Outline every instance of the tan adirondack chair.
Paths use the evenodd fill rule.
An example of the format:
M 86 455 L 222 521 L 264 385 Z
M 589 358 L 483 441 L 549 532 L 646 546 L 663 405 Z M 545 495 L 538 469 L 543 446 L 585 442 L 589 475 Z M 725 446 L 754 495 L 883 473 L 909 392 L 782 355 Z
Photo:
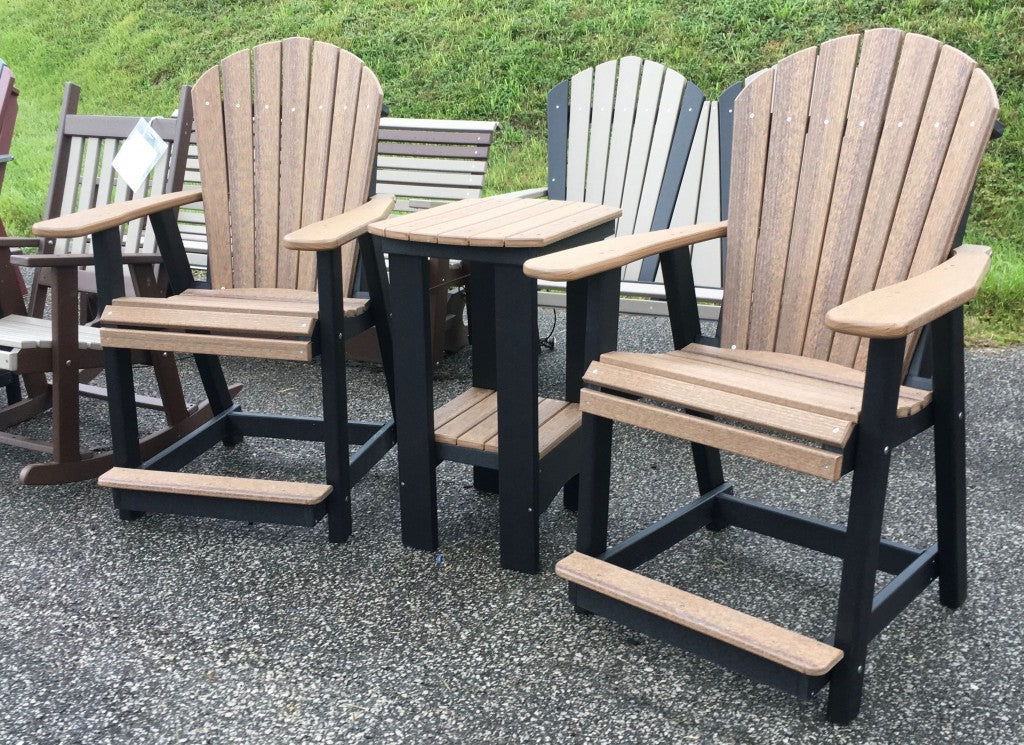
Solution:
M 51 484 L 95 478 L 113 465 L 112 452 L 82 449 L 79 422 L 79 396 L 105 397 L 106 389 L 89 384 L 102 367 L 98 328 L 92 322 L 89 299 L 95 290 L 90 242 L 84 237 L 69 238 L 0 237 L 0 369 L 16 374 L 17 393 L 0 412 L 0 442 L 49 455 L 51 460 L 24 466 L 19 478 L 23 484 Z M 181 116 L 151 120 L 153 128 L 169 147 L 143 186 L 134 193 L 112 167 L 113 158 L 138 121 L 138 117 L 77 114 L 80 88 L 70 83 L 66 84 L 58 128 L 52 173 L 44 217 L 51 218 L 115 201 L 139 200 L 180 188 L 191 116 L 188 87 L 183 88 Z M 210 415 L 207 407 L 187 408 L 174 360 L 166 355 L 139 355 L 136 360 L 153 365 L 161 398 L 138 396 L 139 406 L 163 409 L 168 426 L 147 437 L 141 448 L 149 455 L 185 434 Z M 153 268 L 159 262 L 153 233 L 142 219 L 135 219 L 118 232 L 117 242 L 135 294 L 159 295 L 162 291 Z M 48 443 L 11 430 L 47 410 L 52 410 L 52 437 Z M 17 265 L 34 268 L 27 306 Z M 10 254 L 16 248 L 35 248 L 35 255 Z M 50 318 L 43 317 L 50 296 Z M 27 397 L 21 398 L 20 383 L 24 383 Z
M 987 248 L 965 245 L 948 257 L 999 107 L 991 81 L 966 54 L 924 36 L 883 29 L 843 37 L 792 55 L 749 82 L 736 99 L 729 221 L 623 237 L 529 261 L 526 273 L 555 281 L 589 278 L 594 303 L 615 303 L 615 297 L 597 298 L 600 277 L 642 257 L 661 253 L 669 282 L 688 276 L 684 247 L 713 236 L 729 236 L 720 347 L 703 345 L 692 297 L 673 319 L 674 351 L 662 354 L 614 353 L 615 329 L 589 328 L 588 348 L 605 352 L 587 369 L 581 401 L 587 467 L 583 470 L 577 552 L 557 564 L 577 607 L 603 614 L 780 688 L 806 697 L 830 683 L 828 718 L 848 722 L 860 709 L 868 642 L 938 576 L 940 602 L 955 609 L 966 595 L 964 398 L 962 305 L 974 295 L 990 262 Z M 833 636 L 819 641 L 643 576 L 634 569 L 700 528 L 734 525 L 842 558 L 843 567 Z M 612 420 L 691 441 L 701 497 L 649 528 L 607 549 Z M 739 498 L 721 473 L 720 449 L 834 481 L 853 471 L 847 526 L 832 525 Z M 880 538 L 892 448 L 934 426 L 938 542 L 923 551 Z M 921 328 L 931 324 L 932 378 L 904 377 Z M 876 594 L 877 570 L 896 576 Z
M 389 385 L 391 370 L 383 266 L 364 234 L 366 225 L 391 213 L 393 196 L 369 197 L 382 94 L 377 78 L 357 57 L 330 44 L 295 37 L 239 51 L 208 70 L 197 82 L 192 93 L 203 189 L 114 205 L 35 225 L 37 234 L 49 236 L 91 235 L 97 260 L 103 344 L 117 467 L 100 477 L 99 484 L 113 488 L 114 502 L 126 520 L 154 511 L 311 526 L 327 513 L 331 541 L 344 540 L 351 532 L 350 482 L 359 479 L 394 443 L 393 423 L 347 423 L 344 340 L 375 323 L 382 338 Z M 216 415 L 189 440 L 180 442 L 144 461 L 133 442 L 137 419 L 133 399 L 132 349 L 192 354 Z M 244 412 L 231 401 L 217 355 L 300 361 L 321 357 L 323 417 L 286 417 Z M 301 483 L 182 473 L 178 470 L 219 442 L 238 444 L 245 435 L 325 442 L 325 483 Z M 125 298 L 118 251 L 114 250 L 116 226 L 143 213 L 151 218 L 172 295 L 166 298 Z M 212 289 L 195 289 L 174 209 L 202 199 L 205 208 Z M 358 252 L 368 281 L 371 299 L 350 298 Z M 361 445 L 349 463 L 348 444 Z

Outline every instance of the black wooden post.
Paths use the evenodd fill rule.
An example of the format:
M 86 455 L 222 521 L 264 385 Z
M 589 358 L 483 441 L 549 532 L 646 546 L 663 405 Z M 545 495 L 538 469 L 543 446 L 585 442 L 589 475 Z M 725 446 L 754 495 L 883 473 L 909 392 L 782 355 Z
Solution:
M 905 346 L 905 338 L 894 339 L 871 339 L 870 344 L 861 415 L 857 430 L 857 446 L 836 621 L 835 646 L 843 650 L 844 656 L 832 673 L 828 707 L 829 720 L 846 724 L 858 714 L 862 695 L 867 646 L 871 638 L 871 616 L 894 428 Z
M 965 398 L 963 332 L 963 308 L 959 307 L 932 323 L 934 435 L 939 578 L 939 596 L 942 604 L 956 609 L 965 601 L 967 592 Z
M 317 252 L 317 272 L 319 311 L 318 324 L 320 345 L 326 479 L 333 489 L 327 498 L 328 536 L 331 542 L 343 542 L 352 533 L 351 492 L 349 474 L 348 430 L 343 297 L 340 249 Z

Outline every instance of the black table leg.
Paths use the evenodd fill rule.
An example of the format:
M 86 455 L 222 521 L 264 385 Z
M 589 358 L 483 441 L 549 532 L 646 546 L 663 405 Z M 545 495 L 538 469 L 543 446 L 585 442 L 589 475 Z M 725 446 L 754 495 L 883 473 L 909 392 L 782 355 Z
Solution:
M 533 353 L 537 330 L 536 281 L 526 276 L 519 265 L 499 265 L 494 268 L 495 283 L 496 335 L 500 342 L 496 349 L 498 400 L 499 471 L 501 475 L 499 485 L 500 551 L 502 567 L 532 573 L 539 570 L 539 517 L 538 396 L 537 370 Z
M 437 498 L 434 447 L 432 370 L 428 284 L 428 262 L 427 258 L 391 253 L 390 258 L 391 297 L 403 299 L 394 303 L 391 330 L 395 349 L 398 353 L 395 359 L 395 412 L 398 447 L 402 539 L 404 545 L 425 550 L 436 550 L 438 543 Z
M 494 265 L 475 261 L 471 266 L 473 299 L 470 323 L 474 331 L 472 350 L 472 383 L 474 387 L 497 389 L 496 368 L 496 344 L 497 336 L 495 330 L 495 272 Z M 473 466 L 473 485 L 476 490 L 494 493 L 498 493 L 498 474 L 496 470 L 479 466 Z

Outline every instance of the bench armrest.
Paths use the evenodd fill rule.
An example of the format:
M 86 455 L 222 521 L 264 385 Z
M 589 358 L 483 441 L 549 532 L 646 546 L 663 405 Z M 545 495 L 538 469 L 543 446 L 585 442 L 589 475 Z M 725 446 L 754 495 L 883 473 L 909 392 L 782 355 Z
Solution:
M 41 250 L 44 242 L 44 238 L 34 237 L 8 236 L 0 237 L 0 248 L 5 248 L 9 249 L 18 248 L 36 248 Z
M 528 276 L 543 280 L 564 281 L 576 280 L 625 265 L 642 258 L 726 235 L 727 221 L 687 226 L 612 238 L 602 241 L 549 254 L 526 261 L 523 270 Z
M 393 196 L 381 194 L 373 197 L 363 205 L 304 227 L 290 233 L 284 237 L 283 246 L 293 250 L 321 251 L 335 249 L 365 233 L 370 224 L 382 220 L 391 214 L 395 200 Z
M 105 205 L 35 223 L 32 230 L 35 235 L 51 238 L 64 238 L 81 237 L 119 226 L 131 220 L 202 200 L 202 190 L 189 190 L 176 192 Z
M 11 263 L 18 266 L 35 267 L 42 267 L 91 266 L 94 261 L 93 254 L 42 254 L 26 255 L 20 254 L 11 256 Z M 122 261 L 127 264 L 155 264 L 162 262 L 162 257 L 158 254 L 127 254 L 122 256 Z
M 830 310 L 826 316 L 826 325 L 834 331 L 868 338 L 891 339 L 904 337 L 967 302 L 975 296 L 988 269 L 991 253 L 987 246 L 965 245 L 954 250 L 952 257 L 933 269 L 901 282 L 862 295 Z

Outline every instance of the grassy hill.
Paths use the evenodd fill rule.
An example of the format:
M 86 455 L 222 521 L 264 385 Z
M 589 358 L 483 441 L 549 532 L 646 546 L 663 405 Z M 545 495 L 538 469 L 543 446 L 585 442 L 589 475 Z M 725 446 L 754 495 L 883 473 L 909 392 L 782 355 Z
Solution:
M 291 35 L 306 35 L 336 43 L 362 57 L 381 78 L 392 113 L 397 116 L 496 119 L 505 126 L 488 180 L 489 193 L 543 184 L 545 171 L 544 120 L 546 90 L 580 68 L 630 53 L 658 60 L 686 74 L 711 97 L 745 75 L 788 54 L 837 35 L 875 26 L 893 26 L 932 35 L 971 54 L 988 71 L 1000 93 L 1007 135 L 989 148 L 980 177 L 968 240 L 993 245 L 995 263 L 978 300 L 970 308 L 970 328 L 975 339 L 1003 342 L 1024 341 L 1024 122 L 1020 121 L 1024 92 L 1024 7 L 1013 0 L 926 2 L 798 2 L 794 0 L 706 0 L 703 4 L 642 0 L 288 0 L 241 2 L 202 0 L 86 0 L 6 0 L 0 32 L 0 56 L 14 69 L 22 96 L 13 149 L 16 157 L 0 196 L 0 214 L 12 231 L 26 231 L 42 211 L 63 82 L 71 79 L 83 87 L 81 109 L 84 113 L 167 114 L 175 107 L 179 88 L 225 55 L 240 48 Z

